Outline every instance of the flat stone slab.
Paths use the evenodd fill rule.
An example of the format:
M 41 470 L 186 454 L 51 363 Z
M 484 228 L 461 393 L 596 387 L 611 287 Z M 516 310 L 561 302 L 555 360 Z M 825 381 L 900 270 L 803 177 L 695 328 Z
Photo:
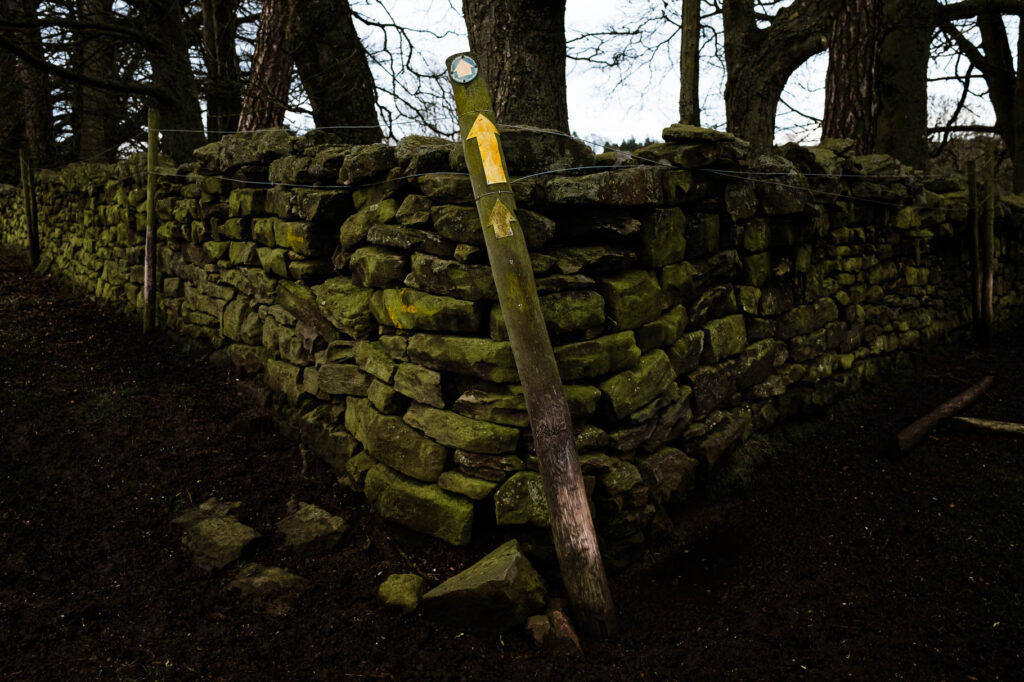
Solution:
M 422 606 L 427 617 L 482 631 L 500 632 L 524 622 L 528 616 L 539 611 L 546 604 L 546 589 L 540 576 L 520 550 L 517 540 L 511 540 L 496 549 L 475 564 L 423 595 Z

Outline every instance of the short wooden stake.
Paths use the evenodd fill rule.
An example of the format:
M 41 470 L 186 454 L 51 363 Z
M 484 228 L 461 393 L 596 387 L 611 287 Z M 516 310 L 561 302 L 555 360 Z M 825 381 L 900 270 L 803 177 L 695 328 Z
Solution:
M 157 228 L 156 199 L 157 182 L 156 167 L 159 150 L 159 111 L 151 106 L 148 113 L 147 183 L 146 213 L 147 219 L 145 238 L 143 285 L 143 321 L 144 333 L 149 333 L 156 329 L 156 232 Z
M 973 334 L 976 342 L 982 343 L 981 318 L 982 296 L 980 254 L 979 218 L 976 161 L 972 159 L 967 162 L 968 202 L 968 219 L 970 246 L 970 285 Z
M 995 176 L 995 156 L 993 151 L 989 160 L 986 175 L 985 218 L 980 237 L 981 291 L 981 318 L 982 322 L 981 337 L 982 343 L 985 347 L 990 343 L 993 325 L 994 265 L 994 232 L 996 187 Z
M 600 637 L 617 633 L 614 609 L 574 443 L 571 418 L 546 326 L 541 312 L 529 256 L 521 225 L 516 217 L 516 205 L 497 131 L 490 95 L 476 59 L 470 54 L 456 54 L 447 60 L 448 74 L 452 84 L 467 164 L 499 300 L 526 401 L 562 577 L 578 623 L 587 632 Z
M 38 229 L 37 209 L 34 168 L 32 158 L 26 156 L 22 149 L 19 154 L 25 211 L 30 263 L 33 268 L 37 267 L 40 262 L 41 253 Z

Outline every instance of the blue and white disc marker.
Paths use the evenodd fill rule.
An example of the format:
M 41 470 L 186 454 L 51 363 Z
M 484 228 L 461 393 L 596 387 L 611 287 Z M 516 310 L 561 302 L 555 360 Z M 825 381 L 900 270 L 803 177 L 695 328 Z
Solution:
M 471 82 L 477 77 L 479 70 L 477 62 L 469 56 L 463 55 L 452 61 L 450 68 L 450 75 L 453 81 L 460 84 L 466 84 Z

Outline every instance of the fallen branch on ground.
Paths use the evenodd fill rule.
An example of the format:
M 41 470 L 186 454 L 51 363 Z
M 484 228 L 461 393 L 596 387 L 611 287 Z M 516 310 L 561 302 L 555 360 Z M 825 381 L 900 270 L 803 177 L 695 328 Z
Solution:
M 897 441 L 900 452 L 907 452 L 917 445 L 940 420 L 954 416 L 973 403 L 983 393 L 989 389 L 994 382 L 994 376 L 987 376 L 981 381 L 955 397 L 944 403 L 930 413 L 919 419 L 901 431 L 897 436 Z

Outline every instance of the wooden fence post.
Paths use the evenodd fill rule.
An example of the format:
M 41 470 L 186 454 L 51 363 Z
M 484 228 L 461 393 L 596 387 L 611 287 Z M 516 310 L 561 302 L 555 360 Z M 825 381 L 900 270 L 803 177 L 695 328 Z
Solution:
M 976 161 L 972 159 L 967 161 L 968 205 L 968 220 L 970 245 L 970 289 L 972 316 L 972 326 L 975 342 L 981 343 L 982 334 L 981 327 L 981 312 L 982 290 L 981 281 L 979 220 Z
M 33 268 L 39 266 L 41 253 L 38 230 L 37 208 L 33 160 L 25 155 L 24 151 L 20 150 L 19 155 L 25 211 L 30 263 Z
M 157 179 L 155 170 L 159 151 L 159 111 L 151 106 L 148 113 L 147 183 L 145 248 L 144 253 L 143 310 L 143 333 L 151 333 L 156 328 L 156 231 L 157 227 L 156 204 Z
M 500 304 L 522 386 L 531 425 L 561 573 L 577 621 L 586 632 L 599 636 L 616 634 L 615 612 L 589 507 L 573 437 L 571 418 L 546 326 L 542 316 L 526 243 L 516 213 L 516 207 L 493 113 L 490 95 L 477 61 L 469 54 L 456 54 L 447 60 L 448 74 L 452 84 L 466 160 Z
M 991 150 L 987 162 L 986 176 L 985 219 L 980 238 L 981 290 L 981 316 L 982 324 L 981 335 L 982 345 L 987 346 L 991 341 L 993 322 L 994 268 L 994 231 L 995 211 L 996 179 L 995 170 L 996 160 L 994 150 Z

